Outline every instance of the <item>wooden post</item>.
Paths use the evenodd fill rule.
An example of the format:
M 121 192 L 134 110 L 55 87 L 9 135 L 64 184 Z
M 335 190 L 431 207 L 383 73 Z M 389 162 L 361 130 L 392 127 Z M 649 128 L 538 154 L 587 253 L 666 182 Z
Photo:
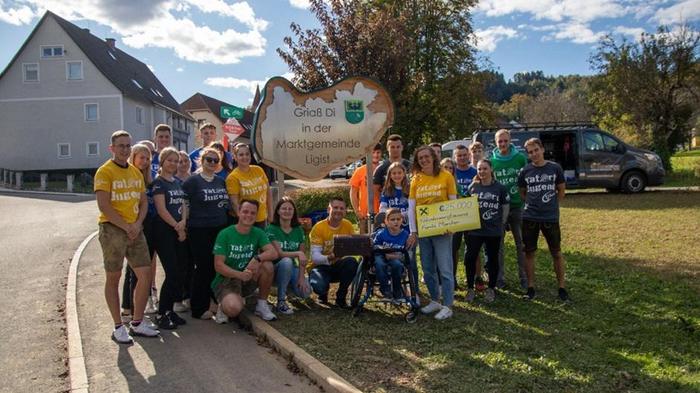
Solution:
M 367 233 L 371 234 L 373 230 L 374 216 L 376 212 L 374 212 L 374 207 L 373 200 L 374 202 L 373 187 L 373 172 L 374 170 L 372 160 L 372 151 L 367 155 L 366 162 L 366 180 L 368 191 L 368 224 Z

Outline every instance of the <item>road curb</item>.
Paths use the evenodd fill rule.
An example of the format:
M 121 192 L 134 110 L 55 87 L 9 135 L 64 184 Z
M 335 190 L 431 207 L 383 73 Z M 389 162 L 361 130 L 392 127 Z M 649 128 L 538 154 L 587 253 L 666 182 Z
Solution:
M 77 272 L 80 259 L 87 245 L 99 232 L 95 231 L 86 237 L 75 252 L 70 263 L 66 293 L 66 305 L 65 307 L 68 343 L 68 362 L 69 370 L 70 392 L 83 393 L 88 393 L 88 381 L 83 350 L 77 310 Z
M 63 192 L 49 191 L 29 190 L 9 188 L 4 187 L 0 186 L 0 192 L 4 193 L 29 194 L 47 195 L 64 196 L 90 196 L 94 194 L 88 193 L 73 193 Z
M 279 353 L 286 359 L 292 362 L 310 379 L 322 388 L 324 392 L 347 393 L 362 393 L 362 392 L 325 365 L 298 346 L 264 321 L 254 316 L 249 311 L 245 310 L 239 316 L 240 322 L 244 325 L 251 328 L 254 333 L 257 336 L 265 340 Z

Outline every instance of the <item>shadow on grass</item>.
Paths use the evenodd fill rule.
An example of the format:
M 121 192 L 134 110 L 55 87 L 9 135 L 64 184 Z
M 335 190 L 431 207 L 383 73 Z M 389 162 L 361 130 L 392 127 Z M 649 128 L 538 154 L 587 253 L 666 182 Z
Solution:
M 598 211 L 613 210 L 627 210 L 632 211 L 674 209 L 677 208 L 696 208 L 700 207 L 700 192 L 690 191 L 650 191 L 639 194 L 617 194 L 605 193 L 599 194 L 585 193 L 573 194 L 567 195 L 562 204 L 564 208 L 586 209 Z
M 457 301 L 454 318 L 442 322 L 434 321 L 431 316 L 421 316 L 415 325 L 405 324 L 401 314 L 371 304 L 358 319 L 340 310 L 325 310 L 315 307 L 279 321 L 276 325 L 278 329 L 362 390 L 370 392 L 461 392 L 504 391 L 531 392 L 543 391 L 600 392 L 637 391 L 651 392 L 700 391 L 700 301 L 695 290 L 683 285 L 671 285 L 651 272 L 635 268 L 627 260 L 575 253 L 566 254 L 569 281 L 573 302 L 565 305 L 556 299 L 556 286 L 548 254 L 541 252 L 538 256 L 538 297 L 532 302 L 521 300 L 519 291 L 502 291 L 494 304 L 484 304 L 479 297 L 472 305 Z M 509 260 L 507 280 L 513 287 L 517 282 Z M 458 299 L 463 300 L 464 291 L 458 291 Z

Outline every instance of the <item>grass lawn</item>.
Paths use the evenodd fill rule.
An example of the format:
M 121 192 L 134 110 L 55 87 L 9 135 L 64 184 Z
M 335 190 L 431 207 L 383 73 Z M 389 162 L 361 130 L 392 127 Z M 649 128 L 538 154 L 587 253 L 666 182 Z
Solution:
M 673 172 L 668 174 L 664 184 L 664 186 L 674 187 L 687 186 L 700 186 L 700 176 L 696 175 L 696 170 L 700 170 L 700 157 L 700 150 L 694 150 L 692 151 L 685 151 L 677 153 L 671 158 Z
M 329 309 L 313 304 L 273 323 L 277 329 L 363 391 L 376 392 L 699 392 L 700 386 L 700 193 L 647 192 L 639 195 L 599 194 L 572 195 L 565 200 L 562 211 L 563 244 L 572 303 L 564 304 L 556 299 L 556 285 L 547 251 L 539 252 L 537 261 L 538 295 L 532 303 L 522 300 L 518 289 L 500 292 L 494 304 L 484 304 L 479 297 L 472 306 L 464 302 L 465 289 L 458 290 L 454 318 L 440 322 L 422 315 L 415 324 L 404 323 L 401 311 L 375 304 L 368 305 L 361 317 L 353 318 L 348 311 Z M 509 236 L 506 265 L 509 288 L 517 287 L 512 242 Z

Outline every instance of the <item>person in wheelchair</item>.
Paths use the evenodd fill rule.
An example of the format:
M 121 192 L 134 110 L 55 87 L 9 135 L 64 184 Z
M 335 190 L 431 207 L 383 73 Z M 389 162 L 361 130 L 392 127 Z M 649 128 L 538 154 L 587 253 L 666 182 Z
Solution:
M 406 244 L 409 234 L 407 230 L 402 226 L 403 222 L 403 215 L 400 209 L 396 208 L 391 208 L 386 211 L 384 222 L 384 227 L 377 230 L 373 235 L 374 265 L 376 277 L 382 295 L 385 300 L 399 300 L 404 298 L 401 281 L 404 270 L 404 264 L 409 262 L 402 260 L 407 256 L 406 249 Z

